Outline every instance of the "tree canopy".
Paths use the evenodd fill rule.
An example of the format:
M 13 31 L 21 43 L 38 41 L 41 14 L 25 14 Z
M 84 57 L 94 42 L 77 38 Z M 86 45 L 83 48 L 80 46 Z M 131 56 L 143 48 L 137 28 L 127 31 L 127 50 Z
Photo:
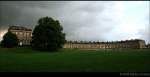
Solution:
M 38 22 L 38 26 L 37 24 L 33 31 L 32 36 L 32 43 L 31 41 L 32 48 L 39 50 L 45 51 L 46 50 L 55 51 L 60 48 L 62 48 L 62 47 L 65 42 L 65 33 L 61 32 L 63 31 L 63 29 L 58 20 L 54 20 L 53 18 L 49 17 L 43 17 L 39 19 Z
M 3 39 L 1 43 L 1 46 L 4 47 L 10 48 L 18 46 L 19 41 L 16 35 L 9 31 L 3 36 Z

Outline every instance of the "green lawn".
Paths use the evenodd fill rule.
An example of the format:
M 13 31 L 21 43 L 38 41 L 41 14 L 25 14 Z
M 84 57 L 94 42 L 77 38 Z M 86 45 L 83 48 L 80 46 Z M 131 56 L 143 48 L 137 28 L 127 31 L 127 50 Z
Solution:
M 11 49 L 4 48 L 0 48 L 0 71 L 3 72 L 39 72 L 43 71 L 46 72 L 150 72 L 150 49 L 124 49 L 104 50 L 87 50 L 69 49 L 62 49 L 57 52 L 43 52 L 35 51 L 30 48 L 9 48 Z

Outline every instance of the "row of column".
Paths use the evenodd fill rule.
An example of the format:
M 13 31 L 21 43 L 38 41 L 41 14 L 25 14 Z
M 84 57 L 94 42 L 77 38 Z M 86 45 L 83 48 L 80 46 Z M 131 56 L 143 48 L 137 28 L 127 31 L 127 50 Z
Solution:
M 135 44 L 129 44 L 125 43 L 119 44 L 74 44 L 68 43 L 64 45 L 64 48 L 103 48 L 101 49 L 110 48 L 135 48 L 138 46 Z

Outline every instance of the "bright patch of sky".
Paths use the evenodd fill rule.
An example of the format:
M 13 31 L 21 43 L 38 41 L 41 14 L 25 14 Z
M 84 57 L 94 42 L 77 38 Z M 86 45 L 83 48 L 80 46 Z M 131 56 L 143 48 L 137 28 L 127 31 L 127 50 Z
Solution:
M 146 28 L 150 28 L 147 26 L 150 26 L 149 23 L 149 3 L 146 1 L 130 1 L 128 2 L 122 1 L 118 2 L 116 2 L 116 8 L 118 13 L 115 14 L 118 14 L 115 19 L 115 20 L 119 22 L 117 22 L 118 26 L 117 24 L 114 29 L 113 28 L 112 33 L 108 34 L 111 36 L 108 36 L 108 37 L 109 40 L 114 39 L 112 40 L 124 39 L 122 40 L 128 39 L 142 38 L 140 37 L 144 38 L 143 39 L 149 40 L 149 38 L 147 37 L 143 37 L 141 36 L 144 36 L 140 34 L 139 31 L 144 30 L 150 30 Z

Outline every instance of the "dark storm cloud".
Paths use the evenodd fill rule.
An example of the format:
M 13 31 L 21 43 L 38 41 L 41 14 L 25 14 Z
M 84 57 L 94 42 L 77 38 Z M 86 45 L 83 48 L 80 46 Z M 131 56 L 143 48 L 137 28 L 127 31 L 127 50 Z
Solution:
M 96 40 L 102 41 L 113 40 L 113 38 L 106 35 L 110 35 L 110 33 L 113 37 L 113 29 L 116 28 L 118 23 L 117 23 L 119 18 L 116 17 L 121 13 L 119 9 L 119 12 L 115 7 L 115 2 L 107 2 L 99 1 L 101 2 L 89 1 L 48 1 L 50 2 L 44 1 L 6 1 L 8 2 L 1 1 L 0 4 L 0 31 L 4 30 L 2 29 L 8 27 L 8 25 L 19 25 L 31 28 L 33 29 L 37 23 L 38 19 L 44 16 L 48 16 L 53 18 L 59 20 L 64 29 L 64 31 L 66 34 L 67 41 L 68 40 L 89 40 L 98 41 Z M 115 38 L 117 36 L 116 34 Z M 122 38 L 117 38 L 120 39 Z
M 91 2 L 87 2 L 83 3 L 77 2 L 67 2 L 63 1 L 65 2 L 1 2 L 0 5 L 1 8 L 0 9 L 1 10 L 0 17 L 1 17 L 0 21 L 0 25 L 18 25 L 29 26 L 30 28 L 34 28 L 38 19 L 43 16 L 49 16 L 54 18 L 60 20 L 61 23 L 64 28 L 65 33 L 66 33 L 68 38 L 76 40 L 82 38 L 80 38 L 82 35 L 77 36 L 80 37 L 75 39 L 74 38 L 76 35 L 77 37 L 76 31 L 78 31 L 80 35 L 82 33 L 86 30 L 88 30 L 90 29 L 86 27 L 90 27 L 96 25 L 101 25 L 101 20 L 92 20 L 97 18 L 97 14 L 102 12 L 105 8 L 104 6 L 104 2 L 100 4 L 95 3 L 97 2 L 92 2 L 95 4 L 91 4 Z M 82 40 L 86 40 L 84 37 Z M 80 29 L 82 30 L 80 34 L 80 30 Z M 99 30 L 103 30 L 105 29 L 101 29 Z M 103 31 L 100 33 L 104 33 Z M 111 29 L 110 27 L 109 29 Z M 90 38 L 89 39 L 90 41 Z
M 58 9 L 60 6 L 61 8 L 61 4 L 57 4 L 56 2 L 52 3 L 42 2 L 22 2 L 24 1 L 18 2 L 14 2 L 14 1 L 12 2 L 0 2 L 0 25 L 22 25 L 27 26 L 27 25 L 31 26 L 35 25 L 35 24 L 37 21 L 41 16 L 46 16 L 44 15 L 45 13 L 43 12 L 52 12 L 53 14 L 54 9 L 56 10 L 55 8 L 59 5 Z M 50 13 L 49 16 L 51 15 Z

